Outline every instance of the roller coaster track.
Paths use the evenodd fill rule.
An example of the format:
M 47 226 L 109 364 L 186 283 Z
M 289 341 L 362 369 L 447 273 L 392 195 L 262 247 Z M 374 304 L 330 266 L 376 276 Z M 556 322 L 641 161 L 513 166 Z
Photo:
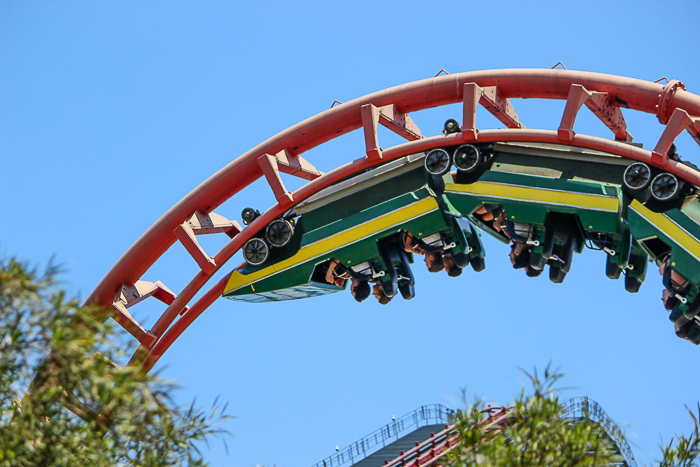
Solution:
M 700 173 L 669 158 L 667 153 L 676 137 L 685 129 L 700 145 L 700 96 L 689 93 L 678 80 L 662 84 L 610 75 L 567 70 L 512 69 L 482 71 L 443 75 L 382 90 L 333 107 L 285 130 L 246 152 L 221 169 L 183 198 L 147 230 L 114 265 L 88 297 L 85 304 L 106 308 L 105 318 L 112 317 L 140 343 L 128 364 L 148 373 L 173 343 L 222 293 L 230 275 L 221 279 L 192 304 L 193 298 L 219 269 L 259 230 L 293 206 L 336 182 L 370 168 L 404 156 L 443 146 L 474 142 L 528 142 L 555 143 L 597 150 L 643 162 L 670 173 L 696 186 L 700 185 Z M 245 228 L 213 212 L 220 205 L 263 176 L 278 201 Z M 201 269 L 177 295 L 159 281 L 142 277 L 177 240 L 181 242 Z M 337 137 L 358 129 L 363 130 L 365 145 L 363 156 L 326 173 L 319 172 L 302 154 Z M 510 98 L 557 99 L 567 101 L 560 126 L 555 130 L 529 129 L 520 122 Z M 462 131 L 451 135 L 424 136 L 410 117 L 411 112 L 462 102 Z M 632 140 L 620 108 L 627 108 L 655 115 L 666 128 L 651 152 L 627 143 Z M 577 113 L 584 104 L 613 132 L 614 140 L 578 134 L 573 129 Z M 131 306 L 149 297 L 158 299 L 168 306 L 148 331 L 139 322 Z M 211 257 L 198 243 L 197 234 L 226 233 L 231 240 Z M 475 122 L 479 104 L 505 124 L 506 129 L 476 129 Z M 405 138 L 408 142 L 384 149 L 379 144 L 377 129 L 380 124 Z M 287 190 L 280 176 L 280 171 L 309 181 L 292 193 Z
M 406 434 L 416 427 L 430 423 L 444 422 L 444 429 L 433 433 L 423 441 L 415 441 L 415 447 L 401 452 L 391 460 L 384 460 L 384 467 L 406 466 L 423 467 L 443 464 L 448 453 L 458 447 L 460 442 L 459 433 L 455 424 L 446 423 L 455 414 L 441 405 L 424 406 L 389 424 L 317 463 L 311 467 L 339 467 L 355 465 L 378 465 L 377 461 L 367 457 L 380 455 L 383 451 L 374 453 L 379 445 L 386 446 L 388 442 L 399 439 L 399 433 Z M 597 402 L 587 397 L 571 398 L 563 403 L 560 415 L 564 419 L 579 421 L 586 418 L 600 426 L 612 442 L 626 467 L 638 467 L 633 453 L 621 430 Z M 478 424 L 484 432 L 496 433 L 506 430 L 518 420 L 518 415 L 513 406 L 505 407 L 490 406 L 481 410 L 483 418 Z M 368 464 L 363 459 L 373 460 Z

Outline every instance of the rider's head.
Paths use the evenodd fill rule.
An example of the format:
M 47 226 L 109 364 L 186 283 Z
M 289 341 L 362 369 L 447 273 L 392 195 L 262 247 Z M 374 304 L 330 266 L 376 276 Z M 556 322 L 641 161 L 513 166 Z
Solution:
M 442 253 L 438 252 L 426 252 L 425 258 L 425 262 L 427 267 L 429 271 L 434 273 L 443 270 L 445 267 L 445 265 Z
M 351 287 L 351 293 L 357 302 L 361 302 L 367 298 L 368 298 L 371 293 L 371 287 L 367 281 L 358 281 L 353 279 Z
M 529 245 L 522 243 L 513 243 L 509 256 L 512 264 L 515 269 L 521 269 L 525 267 L 529 264 L 530 258 L 530 250 Z

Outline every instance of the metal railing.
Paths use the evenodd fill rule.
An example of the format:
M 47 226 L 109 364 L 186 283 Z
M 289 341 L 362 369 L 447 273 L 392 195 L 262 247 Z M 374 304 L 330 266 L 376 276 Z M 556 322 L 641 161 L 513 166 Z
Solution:
M 423 406 L 384 426 L 334 454 L 313 465 L 312 467 L 339 467 L 347 464 L 353 465 L 387 445 L 401 438 L 401 434 L 413 431 L 422 426 L 453 422 L 454 411 L 440 404 Z M 562 406 L 561 417 L 574 420 L 587 417 L 592 421 L 600 425 L 617 446 L 628 467 L 638 467 L 633 453 L 622 431 L 597 402 L 586 397 L 568 399 Z M 449 426 L 443 431 L 395 459 L 386 467 L 391 467 L 401 462 L 417 459 L 422 460 L 416 465 L 424 465 L 421 457 L 426 449 L 435 451 L 426 461 L 426 465 L 431 464 L 452 449 L 457 441 L 453 426 Z M 494 423 L 499 426 L 504 424 L 506 419 L 513 416 L 512 408 L 488 407 L 485 411 L 496 411 L 483 421 L 487 424 Z
M 440 404 L 434 404 L 423 406 L 399 418 L 391 420 L 391 422 L 330 456 L 315 464 L 311 467 L 339 467 L 345 465 L 351 465 L 362 460 L 371 454 L 401 438 L 402 434 L 424 426 L 443 423 L 448 424 L 455 412 L 447 407 Z
M 561 414 L 566 418 L 574 419 L 587 417 L 591 420 L 601 425 L 610 438 L 615 442 L 628 467 L 638 467 L 632 451 L 625 438 L 624 433 L 597 402 L 584 396 L 585 397 L 573 398 L 564 403 Z

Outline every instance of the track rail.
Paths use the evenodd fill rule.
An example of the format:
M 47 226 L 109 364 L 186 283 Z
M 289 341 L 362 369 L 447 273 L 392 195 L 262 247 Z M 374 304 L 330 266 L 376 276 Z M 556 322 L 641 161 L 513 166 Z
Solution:
M 675 138 L 685 129 L 700 145 L 700 97 L 685 91 L 681 82 L 672 81 L 665 85 L 611 75 L 567 70 L 514 69 L 481 71 L 440 76 L 382 90 L 336 106 L 291 127 L 253 148 L 224 167 L 183 198 L 146 231 L 112 267 L 86 300 L 86 304 L 101 306 L 141 344 L 128 363 L 148 372 L 182 333 L 222 293 L 229 276 L 224 277 L 189 307 L 190 302 L 208 281 L 242 246 L 257 231 L 291 207 L 335 182 L 373 166 L 414 153 L 442 146 L 473 142 L 539 142 L 565 144 L 603 151 L 646 163 L 674 174 L 695 185 L 700 185 L 700 173 L 669 159 L 667 153 Z M 266 178 L 278 202 L 245 229 L 213 213 L 214 209 L 262 176 Z M 177 295 L 163 284 L 143 281 L 142 276 L 177 241 L 181 242 L 201 269 Z M 337 137 L 361 128 L 365 137 L 365 156 L 323 174 L 301 157 L 303 153 Z M 463 102 L 463 132 L 444 136 L 424 137 L 409 116 L 412 111 Z M 560 125 L 556 130 L 528 129 L 521 123 L 510 98 L 558 99 L 567 101 Z M 632 139 L 621 112 L 623 107 L 655 115 L 666 127 L 654 150 L 650 151 L 627 144 Z M 585 104 L 610 128 L 615 140 L 577 134 L 573 130 L 576 115 Z M 147 297 L 156 297 L 168 306 L 150 330 L 144 329 L 127 309 Z M 195 236 L 206 233 L 226 233 L 232 239 L 212 258 L 200 246 Z M 479 103 L 509 128 L 480 130 L 475 127 L 475 116 Z M 405 143 L 384 150 L 379 145 L 376 128 L 381 124 L 407 139 Z M 310 180 L 293 194 L 287 191 L 280 177 L 280 171 Z

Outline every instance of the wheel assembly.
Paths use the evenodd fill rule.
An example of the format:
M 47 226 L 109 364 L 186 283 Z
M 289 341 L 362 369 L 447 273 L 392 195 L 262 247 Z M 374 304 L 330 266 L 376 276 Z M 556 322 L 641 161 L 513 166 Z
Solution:
M 269 255 L 269 248 L 266 242 L 259 238 L 250 238 L 245 244 L 243 248 L 243 254 L 244 258 L 250 265 L 255 266 L 263 264 L 267 259 Z
M 248 207 L 244 209 L 243 210 L 241 216 L 244 225 L 248 225 L 253 222 L 256 218 L 260 216 L 260 212 L 252 208 Z
M 425 168 L 428 173 L 434 176 L 441 176 L 448 172 L 451 165 L 451 156 L 445 149 L 434 149 L 428 153 L 424 161 Z
M 481 165 L 481 154 L 478 147 L 469 144 L 465 144 L 457 148 L 454 154 L 454 163 L 458 170 L 467 173 L 473 172 Z
M 287 245 L 293 237 L 294 231 L 292 224 L 288 221 L 284 219 L 275 219 L 267 227 L 265 233 L 265 237 L 271 246 L 280 248 Z
M 651 183 L 651 193 L 654 198 L 660 201 L 669 201 L 675 198 L 678 194 L 680 190 L 680 184 L 675 175 L 668 173 L 661 173 L 655 177 Z
M 445 123 L 443 131 L 443 134 L 447 135 L 457 133 L 461 131 L 461 128 L 457 120 L 453 119 L 448 119 Z
M 627 167 L 624 173 L 623 179 L 625 187 L 632 191 L 641 191 L 647 188 L 652 178 L 652 173 L 650 168 L 647 164 L 640 162 L 636 162 Z

